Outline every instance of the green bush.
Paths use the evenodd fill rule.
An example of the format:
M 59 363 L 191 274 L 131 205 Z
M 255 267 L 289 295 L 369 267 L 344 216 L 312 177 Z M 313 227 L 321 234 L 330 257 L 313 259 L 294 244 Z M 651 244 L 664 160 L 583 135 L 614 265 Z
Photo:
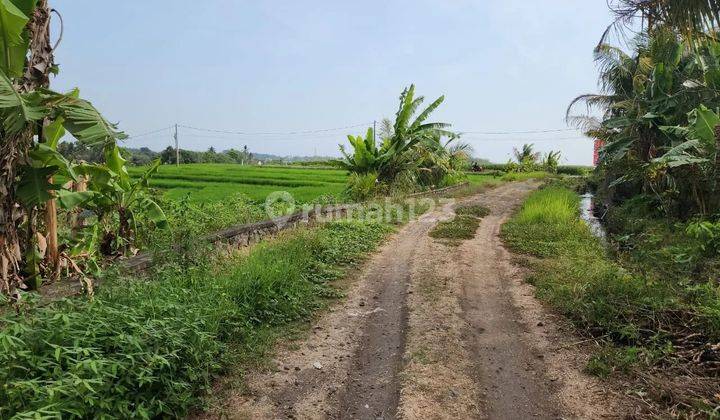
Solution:
M 336 294 L 329 282 L 342 274 L 342 267 L 357 262 L 388 233 L 386 225 L 349 221 L 331 223 L 314 231 L 300 231 L 254 248 L 249 255 L 225 262 L 212 269 L 208 263 L 188 270 L 165 267 L 154 276 L 152 281 L 125 279 L 110 280 L 93 301 L 79 299 L 65 300 L 43 308 L 37 308 L 25 315 L 8 315 L 0 319 L 0 379 L 0 417 L 126 418 L 181 417 L 198 402 L 198 397 L 210 386 L 213 376 L 227 366 L 230 353 L 254 351 L 255 337 L 263 330 L 308 318 L 326 297 Z
M 346 189 L 346 193 L 352 200 L 359 201 L 365 201 L 381 193 L 382 187 L 380 183 L 379 185 L 377 173 L 367 173 L 363 174 L 357 173 L 352 173 L 349 178 Z
M 557 173 L 562 175 L 583 176 L 587 176 L 593 172 L 594 168 L 590 166 L 568 165 L 560 165 L 557 169 Z

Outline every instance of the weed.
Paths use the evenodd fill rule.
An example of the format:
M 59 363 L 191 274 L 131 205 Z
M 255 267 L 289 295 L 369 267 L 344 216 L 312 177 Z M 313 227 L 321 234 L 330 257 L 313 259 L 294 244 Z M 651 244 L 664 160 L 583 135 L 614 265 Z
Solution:
M 459 206 L 454 210 L 455 214 L 459 216 L 469 216 L 477 218 L 482 218 L 487 216 L 490 214 L 490 210 L 486 207 L 479 205 L 462 205 L 464 206 Z

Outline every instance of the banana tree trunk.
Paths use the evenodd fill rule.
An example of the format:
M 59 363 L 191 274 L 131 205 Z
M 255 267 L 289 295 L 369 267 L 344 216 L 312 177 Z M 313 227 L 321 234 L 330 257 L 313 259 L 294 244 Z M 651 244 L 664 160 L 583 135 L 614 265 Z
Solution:
M 0 143 L 0 289 L 7 294 L 11 293 L 23 283 L 22 270 L 22 242 L 19 226 L 26 216 L 16 200 L 15 193 L 18 170 L 27 160 L 27 153 L 33 142 L 33 137 L 37 127 L 30 126 L 18 134 L 4 137 Z M 18 81 L 18 89 L 26 93 L 49 85 L 49 75 L 53 66 L 53 54 L 49 36 L 50 24 L 50 10 L 47 0 L 38 0 L 32 16 L 27 26 L 29 41 L 29 56 L 23 78 Z
M 60 273 L 57 269 L 59 262 L 57 213 L 57 205 L 55 199 L 52 199 L 47 202 L 45 209 L 45 215 L 46 239 L 47 243 L 46 260 L 49 265 L 50 272 L 55 276 L 55 273 Z M 52 182 L 52 177 L 49 181 Z
M 77 235 L 78 232 L 84 228 L 84 220 L 80 217 L 81 209 L 74 209 L 71 213 L 71 222 L 70 222 L 73 231 L 73 235 Z M 72 189 L 76 192 L 83 192 L 87 191 L 87 186 L 89 178 L 85 176 L 80 176 L 77 182 L 73 184 Z
M 16 135 L 5 137 L 0 145 L 0 288 L 4 294 L 11 294 L 17 286 L 22 285 L 22 276 L 21 272 L 22 264 L 21 236 L 18 227 L 25 215 L 21 207 L 16 203 L 15 194 L 15 184 L 18 168 L 27 160 L 27 152 L 32 140 L 33 128 L 29 128 Z

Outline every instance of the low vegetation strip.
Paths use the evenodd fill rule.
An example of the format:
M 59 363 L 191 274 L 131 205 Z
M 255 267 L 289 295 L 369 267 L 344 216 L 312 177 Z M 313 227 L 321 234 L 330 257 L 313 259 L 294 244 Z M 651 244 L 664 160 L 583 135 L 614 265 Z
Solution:
M 657 405 L 672 409 L 674 405 L 707 415 L 713 407 L 717 383 L 701 380 L 714 372 L 701 362 L 711 355 L 699 343 L 690 358 L 686 350 L 689 336 L 695 342 L 712 344 L 720 340 L 720 329 L 717 322 L 720 305 L 716 286 L 710 283 L 694 284 L 670 275 L 656 277 L 647 275 L 652 269 L 636 265 L 627 265 L 604 247 L 579 217 L 577 193 L 560 187 L 548 187 L 532 194 L 520 210 L 503 228 L 503 237 L 514 251 L 531 256 L 525 260 L 532 270 L 529 281 L 536 286 L 538 296 L 564 314 L 584 333 L 605 343 L 605 349 L 593 357 L 588 365 L 588 372 L 604 377 L 619 371 L 630 374 L 654 372 L 666 375 L 676 367 L 679 373 L 673 379 L 683 376 L 686 382 L 681 391 L 670 388 L 669 382 L 655 381 L 662 391 L 654 393 Z M 644 244 L 646 251 L 652 245 Z
M 261 351 L 266 345 L 268 332 L 310 317 L 328 298 L 338 295 L 331 282 L 343 275 L 344 269 L 358 262 L 381 241 L 391 229 L 388 225 L 357 221 L 331 222 L 316 230 L 301 230 L 254 248 L 249 254 L 190 266 L 164 267 L 155 273 L 152 282 L 134 279 L 110 279 L 94 300 L 66 300 L 27 313 L 0 318 L 0 377 L 4 378 L 0 391 L 0 417 L 151 418 L 161 416 L 181 417 L 198 402 L 199 396 L 209 387 L 214 376 L 233 361 Z
M 447 240 L 448 245 L 459 245 L 462 240 L 473 239 L 482 219 L 489 214 L 489 209 L 478 205 L 465 205 L 455 208 L 455 216 L 452 220 L 440 222 L 430 233 L 431 237 L 438 239 Z

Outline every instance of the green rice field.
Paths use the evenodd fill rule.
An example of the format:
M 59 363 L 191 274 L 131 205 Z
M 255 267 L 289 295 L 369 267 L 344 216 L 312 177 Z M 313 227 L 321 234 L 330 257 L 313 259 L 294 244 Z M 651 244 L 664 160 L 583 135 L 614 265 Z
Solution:
M 178 167 L 174 165 L 163 165 L 150 182 L 151 187 L 164 191 L 165 197 L 172 200 L 179 200 L 188 195 L 191 202 L 214 202 L 221 201 L 231 196 L 241 193 L 256 201 L 264 201 L 268 194 L 278 191 L 286 191 L 292 194 L 297 202 L 311 202 L 321 196 L 328 195 L 339 196 L 345 188 L 348 176 L 346 171 L 334 169 L 272 166 L 245 166 L 234 164 L 185 164 Z M 469 181 L 473 184 L 500 183 L 500 179 L 487 175 L 469 174 Z M 138 176 L 146 169 L 142 167 L 130 167 L 129 171 L 132 176 Z
M 244 194 L 253 200 L 264 201 L 268 194 L 277 191 L 289 191 L 298 202 L 309 202 L 323 195 L 338 195 L 344 190 L 347 178 L 347 171 L 330 169 L 316 169 L 270 166 L 245 166 L 234 164 L 185 164 L 178 167 L 174 165 L 163 165 L 150 181 L 150 186 L 164 191 L 167 199 L 181 199 L 188 194 L 192 202 L 213 202 L 220 201 L 238 193 Z M 139 176 L 145 169 L 141 167 L 132 167 L 128 169 L 132 176 Z

